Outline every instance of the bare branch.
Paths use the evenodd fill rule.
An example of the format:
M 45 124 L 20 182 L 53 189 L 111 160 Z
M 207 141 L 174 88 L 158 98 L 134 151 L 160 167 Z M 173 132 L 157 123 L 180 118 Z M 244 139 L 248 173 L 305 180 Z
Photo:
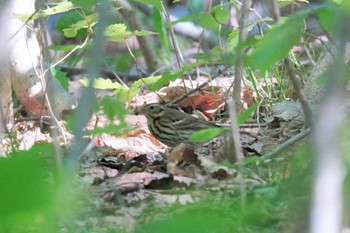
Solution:
M 243 61 L 244 51 L 240 44 L 246 40 L 247 36 L 247 29 L 248 21 L 249 9 L 251 4 L 251 0 L 244 0 L 243 3 L 241 10 L 240 23 L 241 28 L 240 29 L 239 40 L 239 44 L 236 49 L 237 53 L 237 57 L 235 69 L 235 75 L 233 93 L 233 98 L 235 102 L 236 108 L 236 112 L 239 112 L 241 100 L 241 87 L 243 72 Z

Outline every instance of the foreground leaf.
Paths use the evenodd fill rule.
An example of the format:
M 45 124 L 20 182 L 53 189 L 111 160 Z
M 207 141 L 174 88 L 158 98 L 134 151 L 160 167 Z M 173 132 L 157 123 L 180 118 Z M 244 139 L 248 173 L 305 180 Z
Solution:
M 283 58 L 285 58 L 292 47 L 293 46 L 298 43 L 300 38 L 303 34 L 304 24 L 304 20 L 307 15 L 305 12 L 301 12 L 291 16 L 284 22 L 275 26 L 267 33 L 265 37 L 258 42 L 256 48 L 250 56 L 246 57 L 245 62 L 246 65 L 258 69 L 263 72 L 270 68 L 278 61 Z
M 222 128 L 210 128 L 202 130 L 201 130 L 192 134 L 190 138 L 191 141 L 196 142 L 205 142 L 210 140 L 218 136 L 224 132 L 225 130 Z

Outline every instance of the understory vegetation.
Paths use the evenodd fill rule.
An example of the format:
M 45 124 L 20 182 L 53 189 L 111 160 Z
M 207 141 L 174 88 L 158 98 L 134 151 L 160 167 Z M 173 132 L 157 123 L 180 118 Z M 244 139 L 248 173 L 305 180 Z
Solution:
M 18 16 L 23 26 L 16 35 L 28 30 L 38 39 L 41 65 L 33 64 L 35 76 L 44 76 L 42 83 L 52 82 L 44 75 L 50 72 L 64 93 L 75 98 L 73 110 L 58 112 L 52 111 L 62 100 L 49 97 L 39 101 L 43 112 L 32 112 L 17 92 L 13 94 L 14 116 L 8 121 L 1 114 L 5 127 L 0 129 L 0 232 L 246 232 L 348 232 L 350 228 L 350 183 L 349 179 L 350 161 L 348 103 L 350 8 L 348 1 L 253 1 L 249 6 L 250 1 L 160 1 L 65 0 L 56 2 L 36 1 L 37 11 Z M 169 148 L 162 144 L 149 132 L 145 118 L 134 114 L 142 105 L 155 102 L 176 107 L 187 113 L 196 115 L 221 126 L 228 132 L 230 149 L 219 157 L 210 149 L 213 160 L 199 152 L 182 147 Z M 192 140 L 201 142 L 217 139 L 217 131 L 210 130 L 193 135 Z M 41 91 L 46 97 L 52 89 L 43 86 Z M 6 6 L 0 13 L 5 15 Z M 322 63 L 328 55 L 328 62 Z

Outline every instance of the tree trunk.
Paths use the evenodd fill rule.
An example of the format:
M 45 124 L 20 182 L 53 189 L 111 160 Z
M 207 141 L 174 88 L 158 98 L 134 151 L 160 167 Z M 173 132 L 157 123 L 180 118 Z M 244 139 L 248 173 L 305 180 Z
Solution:
M 0 55 L 1 53 L 0 60 L 0 133 L 5 131 L 6 127 L 10 128 L 13 124 L 12 96 L 11 82 L 10 75 L 10 71 L 8 57 L 8 46 L 0 46 Z M 8 3 L 0 0 L 0 44 L 5 45 L 8 40 L 6 29 L 6 22 L 10 15 L 8 11 L 6 11 Z
M 8 20 L 8 30 L 7 35 L 11 38 L 8 44 L 10 49 L 9 53 L 9 57 L 11 64 L 11 77 L 13 88 L 19 100 L 29 114 L 41 116 L 42 115 L 53 115 L 58 118 L 60 118 L 63 110 L 70 110 L 74 108 L 76 102 L 75 98 L 66 91 L 62 87 L 54 77 L 49 68 L 51 64 L 51 58 L 49 53 L 43 53 L 43 50 L 47 49 L 45 44 L 40 44 L 39 41 L 46 41 L 39 38 L 43 34 L 43 28 L 35 28 L 32 20 L 25 22 L 21 21 L 19 16 L 25 15 L 30 16 L 35 12 L 35 0 L 28 0 L 24 1 L 18 0 L 14 0 L 8 8 L 11 16 Z M 38 19 L 39 25 L 44 25 L 39 22 L 44 19 Z M 41 0 L 38 5 L 43 5 Z M 47 99 L 44 97 L 47 92 Z M 50 105 L 52 108 L 52 113 L 50 110 Z

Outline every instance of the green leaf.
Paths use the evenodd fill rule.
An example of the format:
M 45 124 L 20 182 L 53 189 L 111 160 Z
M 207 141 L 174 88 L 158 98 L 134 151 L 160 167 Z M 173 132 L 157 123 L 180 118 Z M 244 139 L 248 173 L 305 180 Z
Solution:
M 58 3 L 56 6 L 48 8 L 44 10 L 40 10 L 38 14 L 33 17 L 33 19 L 36 19 L 42 16 L 47 16 L 54 15 L 59 13 L 66 12 L 70 10 L 74 9 L 72 2 L 68 1 L 65 1 Z
M 201 13 L 197 14 L 191 14 L 181 18 L 175 21 L 169 22 L 171 23 L 166 24 L 167 27 L 169 27 L 176 24 L 180 22 L 192 21 L 196 23 L 197 23 L 203 27 L 213 30 L 218 29 L 219 24 L 217 20 L 214 18 L 212 14 L 208 13 Z
M 333 0 L 334 3 L 340 5 L 341 9 L 345 10 L 345 12 L 346 10 L 349 16 L 350 13 L 350 1 L 346 0 Z
M 339 16 L 342 12 L 342 10 L 339 6 L 335 5 L 326 5 L 325 7 L 321 7 L 315 10 L 316 13 L 321 26 L 325 31 L 329 32 L 333 32 L 333 33 L 340 29 L 338 27 L 334 25 L 338 25 L 339 20 Z
M 112 24 L 107 27 L 105 31 L 105 34 L 110 40 L 118 42 L 122 42 L 124 39 L 129 38 L 134 35 L 137 36 L 145 36 L 157 34 L 157 33 L 151 31 L 143 30 L 137 30 L 130 32 L 128 32 L 126 31 L 127 27 L 125 24 Z
M 212 14 L 208 13 L 203 13 L 201 14 L 197 14 L 198 20 L 199 18 L 199 23 L 202 27 L 214 30 L 218 28 L 219 26 L 219 24 L 213 16 Z
M 76 37 L 77 33 L 78 30 L 74 28 L 65 28 L 67 29 L 63 29 L 63 34 L 64 32 L 65 37 L 71 38 Z
M 127 102 L 125 101 L 130 101 L 140 90 L 140 86 L 143 84 L 153 84 L 158 81 L 161 77 L 162 76 L 155 76 L 157 77 L 150 76 L 152 77 L 143 78 L 136 81 L 130 86 L 130 88 L 124 86 L 117 82 L 113 82 L 109 79 L 98 78 L 94 80 L 93 88 L 104 90 L 109 89 L 115 89 L 114 92 L 115 96 L 119 98 L 121 100 Z M 88 86 L 89 80 L 88 78 L 84 78 L 80 80 L 80 83 L 85 86 Z
M 75 37 L 77 33 L 78 30 L 83 29 L 90 29 L 95 25 L 97 24 L 98 20 L 98 14 L 96 13 L 92 13 L 92 14 L 85 16 L 84 19 L 77 22 L 73 24 L 68 28 L 63 29 L 64 35 L 67 37 Z
M 166 25 L 161 15 L 161 11 L 154 7 L 152 11 L 152 20 L 153 26 L 157 33 L 158 33 L 160 42 L 165 53 L 168 58 L 171 56 L 170 47 L 168 35 L 166 28 Z
M 240 114 L 237 118 L 237 124 L 241 124 L 245 122 L 246 122 L 247 118 L 248 120 L 249 118 L 252 114 L 257 109 L 258 105 L 259 104 L 251 104 L 253 105 L 249 106 L 247 110 Z
M 150 222 L 150 223 L 137 226 L 135 233 L 143 233 L 166 232 L 172 233 L 187 232 L 199 232 L 203 233 L 220 232 L 235 232 L 233 230 L 237 225 L 233 225 L 239 221 L 233 218 L 231 213 L 233 208 L 235 209 L 240 209 L 226 201 L 218 201 L 213 198 L 209 199 L 204 195 L 205 191 L 202 191 L 204 197 L 194 204 L 188 204 L 184 205 L 176 204 L 173 208 L 165 207 L 171 214 L 171 216 L 166 216 Z M 238 230 L 236 232 L 246 232 Z M 219 193 L 222 197 L 224 194 Z M 217 198 L 218 193 L 215 193 Z M 233 223 L 232 219 L 236 220 Z M 231 199 L 235 200 L 235 198 L 231 198 Z
M 104 112 L 107 116 L 109 120 L 113 120 L 115 116 L 117 116 L 119 120 L 123 120 L 128 111 L 125 106 L 119 99 L 115 97 L 105 96 L 102 100 L 102 102 L 101 103 L 104 110 Z
M 122 85 L 121 84 L 117 82 L 113 82 L 109 79 L 97 78 L 98 79 L 94 79 L 94 82 L 93 87 L 97 89 L 101 89 L 103 90 L 108 89 L 112 89 L 121 88 Z M 80 80 L 80 82 L 81 84 L 87 87 L 89 83 L 89 79 L 88 78 L 84 78 Z
M 1 220 L 0 229 L 1 232 L 9 232 L 4 230 L 4 226 L 12 224 L 15 230 L 18 225 L 24 229 L 31 229 L 31 232 L 39 232 L 31 228 L 36 224 L 38 216 L 44 217 L 41 220 L 47 221 L 46 216 L 49 205 L 52 204 L 54 187 L 51 180 L 53 175 L 52 162 L 54 151 L 53 144 L 37 144 L 27 151 L 14 152 L 6 158 L 0 156 L 0 186 L 2 191 L 0 193 L 0 216 Z M 20 232 L 12 230 L 11 232 Z M 52 164 L 47 164 L 49 162 Z
M 138 36 L 145 36 L 158 34 L 156 33 L 151 31 L 143 30 L 136 30 L 131 32 L 133 33 L 131 34 Z
M 155 7 L 160 11 L 162 11 L 162 9 L 161 0 L 137 0 L 135 1 L 140 2 L 144 4 L 148 4 L 151 5 Z
M 91 8 L 97 4 L 97 0 L 70 0 L 71 2 L 77 6 L 87 10 L 91 10 Z
M 125 37 L 126 39 L 126 30 L 127 26 L 124 24 L 114 24 L 107 26 L 107 28 L 105 30 L 105 36 L 107 36 L 110 40 L 118 42 L 122 42 Z M 129 35 L 128 37 L 130 37 Z
M 122 100 L 125 101 L 130 101 L 136 94 L 140 92 L 140 87 L 145 84 L 146 85 L 148 84 L 157 82 L 160 78 L 161 76 L 151 76 L 149 77 L 140 79 L 136 81 L 131 85 L 129 89 L 127 89 L 125 94 L 121 96 L 121 90 L 116 89 L 115 94 L 117 96 Z M 122 98 L 123 97 L 125 98 Z
M 217 137 L 225 131 L 225 129 L 223 128 L 209 128 L 207 129 L 201 130 L 193 133 L 190 138 L 191 141 L 196 142 L 205 142 L 210 140 L 216 137 Z
M 126 102 L 131 100 L 134 96 L 140 92 L 140 89 L 141 85 L 146 84 L 146 85 L 152 83 L 153 83 L 160 79 L 160 76 L 155 77 L 151 76 L 152 77 L 143 78 L 134 82 L 130 87 L 131 88 L 127 88 L 123 86 L 121 86 L 115 89 L 114 94 L 121 100 Z
M 228 41 L 227 50 L 228 52 L 232 52 L 237 46 L 239 41 L 239 37 L 240 29 L 236 29 L 234 30 L 229 34 Z
M 227 24 L 229 19 L 230 15 L 229 11 L 223 6 L 218 5 L 218 6 L 213 7 L 210 12 L 211 12 L 212 16 L 221 24 Z
M 148 85 L 147 86 L 150 91 L 156 91 L 160 89 L 162 87 L 167 84 L 171 81 L 173 81 L 182 76 L 182 75 L 198 65 L 199 63 L 193 63 L 188 65 L 187 65 L 178 70 L 174 72 L 166 71 L 162 74 L 160 79 L 157 81 Z
M 87 14 L 87 12 L 84 12 L 84 13 L 80 10 L 75 10 L 67 12 L 66 12 L 55 17 L 59 17 L 55 23 L 55 27 L 58 31 L 62 33 L 62 37 L 64 34 L 66 28 L 66 34 L 71 37 L 82 38 L 86 38 L 88 32 L 87 28 L 77 28 L 69 29 L 75 24 L 83 20 L 84 20 L 84 16 L 82 16 Z
M 239 41 L 239 37 L 240 29 L 234 29 L 229 35 L 228 40 L 227 51 L 229 52 L 233 52 L 234 50 L 238 45 Z M 248 32 L 253 29 L 254 25 L 255 24 L 252 24 L 247 27 Z
M 167 84 L 171 81 L 173 81 L 182 76 L 183 72 L 180 70 L 181 71 L 173 72 L 169 71 L 165 71 L 157 81 L 149 84 L 147 87 L 150 91 L 155 91 L 159 90 L 159 89 Z
M 69 79 L 66 74 L 66 73 L 55 67 L 51 69 L 52 72 L 55 77 L 59 82 L 64 89 L 67 90 L 68 90 L 69 83 Z
M 302 36 L 304 27 L 304 20 L 306 16 L 306 12 L 301 12 L 295 14 L 291 16 L 284 22 L 274 26 L 266 35 L 262 40 L 257 43 L 256 48 L 250 56 L 246 57 L 245 61 L 245 65 L 253 67 L 258 69 L 263 72 L 272 67 L 276 62 L 285 57 L 286 57 L 292 46 L 298 43 L 301 36 Z
M 70 51 L 76 47 L 77 46 L 79 45 L 50 45 L 49 48 L 54 51 Z
M 249 164 L 253 164 L 260 163 L 264 161 L 264 158 L 262 157 L 254 156 L 250 156 L 252 157 L 247 157 L 243 159 L 243 164 L 247 165 Z

